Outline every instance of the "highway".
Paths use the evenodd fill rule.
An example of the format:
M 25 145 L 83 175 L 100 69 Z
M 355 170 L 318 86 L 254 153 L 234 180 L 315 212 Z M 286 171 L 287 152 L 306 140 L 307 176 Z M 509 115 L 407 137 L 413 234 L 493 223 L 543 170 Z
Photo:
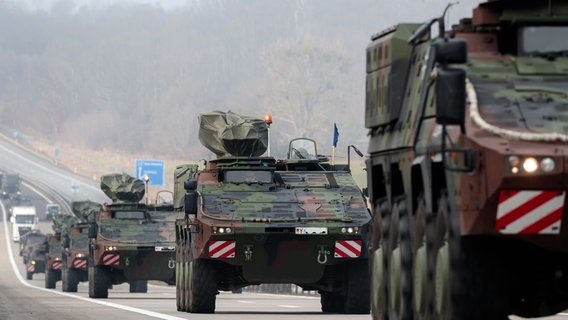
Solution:
M 148 293 L 128 293 L 128 284 L 116 285 L 110 290 L 108 299 L 92 299 L 88 297 L 88 282 L 80 283 L 77 293 L 65 293 L 61 291 L 61 281 L 57 282 L 56 289 L 45 289 L 44 274 L 34 274 L 33 280 L 25 280 L 25 268 L 19 253 L 18 244 L 11 241 L 10 223 L 6 223 L 6 214 L 4 206 L 0 201 L 0 301 L 0 319 L 26 319 L 59 320 L 80 318 L 84 320 L 97 319 L 231 319 L 268 319 L 274 320 L 289 319 L 371 319 L 371 315 L 322 314 L 319 295 L 275 295 L 244 292 L 240 294 L 222 292 L 217 297 L 216 314 L 191 314 L 177 311 L 175 301 L 175 287 L 156 282 L 149 284 Z M 45 203 L 55 201 L 35 185 L 43 185 L 55 190 L 67 201 L 82 200 L 102 201 L 107 199 L 100 189 L 97 181 L 75 175 L 54 165 L 51 161 L 24 148 L 0 135 L 0 170 L 17 172 L 25 181 L 22 191 L 36 207 L 41 220 L 39 227 L 44 233 L 52 232 L 51 221 L 45 221 Z M 543 320 L 568 320 L 568 313 L 561 313 L 553 317 L 537 318 Z M 511 315 L 510 320 L 525 319 Z

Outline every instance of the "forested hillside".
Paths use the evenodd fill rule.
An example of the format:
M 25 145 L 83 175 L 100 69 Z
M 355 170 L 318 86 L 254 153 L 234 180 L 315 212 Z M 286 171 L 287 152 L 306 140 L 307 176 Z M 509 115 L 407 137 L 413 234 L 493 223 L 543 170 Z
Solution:
M 377 0 L 302 0 L 280 1 L 252 0 L 187 1 L 187 5 L 165 10 L 157 4 L 113 4 L 102 6 L 74 5 L 74 1 L 60 1 L 49 10 L 33 10 L 14 1 L 0 0 L 0 124 L 32 135 L 46 137 L 52 144 L 66 143 L 85 148 L 113 150 L 122 153 L 145 153 L 160 157 L 186 158 L 192 160 L 210 156 L 197 139 L 197 114 L 213 110 L 228 110 L 261 117 L 270 112 L 274 120 L 271 130 L 273 155 L 284 155 L 287 139 L 298 136 L 309 136 L 319 141 L 321 153 L 328 153 L 331 147 L 333 122 L 337 123 L 340 135 L 338 148 L 344 152 L 350 143 L 366 150 L 366 131 L 363 126 L 365 75 L 365 48 L 372 34 L 401 21 L 422 21 L 440 14 L 448 1 L 432 0 L 391 1 Z M 450 11 L 450 19 L 456 19 L 463 14 L 469 16 L 472 8 L 478 1 L 468 0 Z

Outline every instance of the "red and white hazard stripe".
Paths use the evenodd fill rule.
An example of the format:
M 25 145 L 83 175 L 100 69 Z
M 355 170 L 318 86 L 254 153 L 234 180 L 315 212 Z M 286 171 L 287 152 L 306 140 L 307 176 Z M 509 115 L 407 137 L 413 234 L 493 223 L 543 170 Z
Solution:
M 565 196 L 565 192 L 561 191 L 545 191 L 535 190 L 531 191 L 509 190 L 501 190 L 499 197 L 499 201 L 496 222 L 496 230 L 501 233 L 506 234 L 559 234 L 561 223 Z
M 107 254 L 103 256 L 103 265 L 119 265 L 119 254 Z
M 335 246 L 334 255 L 335 258 L 355 258 L 359 257 L 361 253 L 362 241 L 360 240 L 340 240 L 335 242 Z
M 77 259 L 73 261 L 73 267 L 76 268 L 80 268 L 80 269 L 88 267 L 87 266 L 87 261 L 83 259 Z M 117 262 L 116 264 L 118 264 L 118 259 Z
M 62 269 L 62 262 L 60 261 L 56 261 L 52 263 L 52 269 L 54 270 L 58 270 Z
M 35 272 L 35 265 L 33 264 L 29 264 L 27 267 L 27 271 L 29 272 L 33 272 L 31 273 Z
M 209 241 L 209 256 L 212 258 L 235 258 L 235 254 L 236 242 L 234 241 Z

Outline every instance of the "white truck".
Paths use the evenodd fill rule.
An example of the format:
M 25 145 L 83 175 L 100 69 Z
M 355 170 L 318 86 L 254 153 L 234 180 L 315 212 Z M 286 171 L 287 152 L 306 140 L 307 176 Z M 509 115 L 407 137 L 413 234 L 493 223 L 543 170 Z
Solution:
M 13 234 L 13 242 L 19 242 L 20 236 L 31 230 L 36 229 L 39 220 L 34 206 L 17 206 L 12 208 L 12 214 L 11 218 Z

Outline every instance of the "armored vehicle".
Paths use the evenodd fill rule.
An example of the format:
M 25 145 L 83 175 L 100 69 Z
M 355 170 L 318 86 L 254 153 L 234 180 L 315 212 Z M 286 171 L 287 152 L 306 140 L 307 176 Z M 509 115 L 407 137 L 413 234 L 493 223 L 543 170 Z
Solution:
M 61 234 L 59 231 L 54 234 L 47 234 L 47 251 L 45 257 L 46 262 L 45 271 L 45 288 L 52 289 L 56 288 L 56 282 L 61 280 L 61 271 L 63 263 L 62 260 L 62 249 Z
M 400 24 L 373 36 L 367 51 L 367 88 L 365 124 L 369 130 L 368 191 L 373 214 L 372 275 L 372 313 L 374 319 L 505 319 L 512 314 L 527 317 L 551 315 L 568 308 L 568 236 L 566 194 L 568 187 L 568 57 L 568 3 L 564 1 L 495 0 L 482 3 L 473 10 L 473 18 L 464 18 L 448 32 L 444 28 L 444 14 L 423 24 Z
M 175 236 L 173 219 L 152 219 L 153 212 L 157 210 L 170 211 L 173 215 L 173 205 L 159 207 L 145 204 L 140 202 L 145 192 L 145 183 L 124 173 L 103 175 L 101 179 L 101 189 L 113 202 L 105 206 L 96 216 L 96 223 L 91 224 L 89 232 L 89 256 L 88 260 L 89 296 L 93 298 L 107 298 L 109 288 L 113 285 L 128 282 L 130 286 L 130 292 L 147 292 L 147 280 L 159 280 L 173 285 L 175 281 Z
M 310 139 L 296 139 L 290 142 L 288 160 L 262 155 L 267 148 L 267 124 L 261 120 L 232 113 L 213 112 L 199 115 L 200 130 L 199 135 L 202 144 L 217 155 L 216 159 L 200 164 L 181 165 L 175 170 L 174 207 L 179 213 L 176 223 L 176 303 L 178 311 L 197 313 L 214 313 L 217 291 L 236 291 L 249 285 L 280 283 L 295 284 L 306 290 L 319 290 L 323 312 L 356 313 L 369 313 L 368 249 L 371 217 L 362 193 L 345 165 L 334 167 L 318 155 L 315 142 Z
M 1 186 L 2 194 L 3 198 L 5 199 L 12 195 L 14 195 L 19 192 L 20 192 L 20 188 L 21 180 L 18 174 L 14 173 L 4 173 L 2 178 L 0 188 Z
M 84 282 L 88 281 L 87 263 L 89 250 L 88 249 L 88 243 L 89 221 L 93 221 L 96 214 L 102 210 L 102 205 L 88 200 L 82 201 L 73 201 L 70 208 L 74 215 L 56 215 L 53 219 L 62 219 L 62 232 L 61 230 L 62 244 L 64 249 L 63 256 L 63 266 L 61 274 L 62 286 L 62 291 L 67 292 L 77 292 L 79 282 Z
M 26 279 L 31 280 L 35 273 L 45 273 L 45 267 L 47 247 L 47 240 L 46 235 L 39 230 L 35 229 L 25 233 L 22 237 L 20 244 L 21 254 L 23 261 L 26 266 Z

